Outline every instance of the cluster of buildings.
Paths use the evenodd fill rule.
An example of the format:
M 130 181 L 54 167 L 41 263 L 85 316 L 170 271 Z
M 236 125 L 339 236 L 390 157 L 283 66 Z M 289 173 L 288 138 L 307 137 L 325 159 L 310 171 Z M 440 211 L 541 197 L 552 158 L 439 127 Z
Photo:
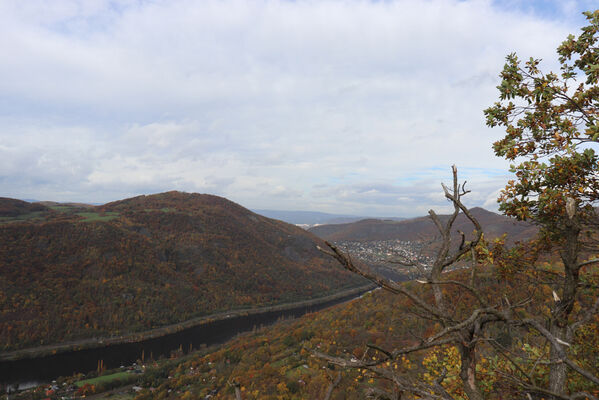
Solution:
M 390 240 L 380 240 L 378 241 L 339 241 L 334 243 L 338 248 L 353 257 L 372 267 L 385 269 L 395 273 L 397 275 L 394 280 L 412 279 L 420 275 L 419 269 L 397 263 L 414 263 L 425 266 L 432 264 L 432 257 L 424 253 L 424 245 L 420 242 L 412 241 Z

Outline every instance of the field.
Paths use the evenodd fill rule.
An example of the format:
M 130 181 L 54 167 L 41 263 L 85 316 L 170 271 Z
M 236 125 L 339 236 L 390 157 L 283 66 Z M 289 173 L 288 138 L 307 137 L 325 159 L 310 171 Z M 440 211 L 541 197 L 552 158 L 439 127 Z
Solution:
M 95 385 L 108 383 L 118 379 L 121 380 L 128 380 L 134 375 L 130 373 L 125 371 L 126 372 L 119 372 L 112 374 L 99 376 L 94 378 L 79 381 L 74 384 L 78 387 L 82 387 L 86 384 Z
M 92 222 L 101 221 L 103 222 L 112 220 L 118 217 L 120 213 L 114 212 L 107 212 L 103 213 L 91 212 L 79 212 L 75 214 L 85 218 L 82 222 Z
M 38 222 L 60 217 L 82 217 L 81 222 L 94 222 L 98 221 L 102 222 L 112 220 L 120 216 L 120 212 L 97 212 L 93 210 L 93 207 L 89 206 L 74 204 L 50 204 L 43 206 L 45 210 L 35 210 L 34 208 L 30 211 L 21 211 L 16 215 L 0 215 L 0 224 L 24 222 Z M 165 212 L 171 211 L 168 208 Z

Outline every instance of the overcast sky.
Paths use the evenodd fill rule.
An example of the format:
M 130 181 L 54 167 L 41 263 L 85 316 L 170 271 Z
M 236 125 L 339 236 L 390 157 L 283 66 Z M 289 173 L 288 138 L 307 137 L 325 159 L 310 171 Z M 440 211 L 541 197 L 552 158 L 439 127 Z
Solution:
M 509 178 L 507 162 L 494 156 L 490 146 L 503 132 L 486 128 L 482 110 L 498 99 L 498 76 L 507 53 L 544 58 L 544 68 L 557 70 L 555 49 L 570 33 L 577 34 L 585 22 L 580 13 L 592 7 L 593 1 L 466 1 L 449 0 L 399 1 L 258 0 L 70 1 L 0 0 L 0 196 L 29 199 L 102 203 L 127 197 L 173 190 L 218 194 L 249 208 L 317 211 L 377 216 L 413 216 L 445 208 L 440 182 L 450 182 L 453 162 L 473 193 L 464 199 L 467 205 L 496 209 L 497 192 Z

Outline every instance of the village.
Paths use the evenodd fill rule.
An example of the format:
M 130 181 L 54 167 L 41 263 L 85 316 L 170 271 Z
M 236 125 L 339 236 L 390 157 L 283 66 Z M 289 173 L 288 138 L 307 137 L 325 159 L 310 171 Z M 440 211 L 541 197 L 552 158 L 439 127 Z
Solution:
M 375 241 L 339 241 L 334 243 L 338 248 L 353 257 L 372 267 L 387 270 L 390 279 L 399 280 L 414 279 L 422 273 L 418 268 L 401 264 L 418 264 L 422 266 L 429 266 L 432 262 L 432 258 L 426 254 L 423 242 L 412 241 L 390 240 L 379 240 Z

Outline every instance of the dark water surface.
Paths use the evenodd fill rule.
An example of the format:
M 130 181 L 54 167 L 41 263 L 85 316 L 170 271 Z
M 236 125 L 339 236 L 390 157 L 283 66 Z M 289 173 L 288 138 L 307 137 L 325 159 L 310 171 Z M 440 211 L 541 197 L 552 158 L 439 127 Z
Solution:
M 13 386 L 18 383 L 21 387 L 28 384 L 48 382 L 60 376 L 69 376 L 79 372 L 86 373 L 97 369 L 98 364 L 101 360 L 105 368 L 109 369 L 131 364 L 142 359 L 142 354 L 146 360 L 167 357 L 173 352 L 180 349 L 186 353 L 191 349 L 197 349 L 201 346 L 223 343 L 240 333 L 249 331 L 259 326 L 271 324 L 282 318 L 297 318 L 307 313 L 316 311 L 359 297 L 362 293 L 357 293 L 318 304 L 307 306 L 302 306 L 281 311 L 269 311 L 258 314 L 235 316 L 202 324 L 160 337 L 134 343 L 125 343 L 90 349 L 66 352 L 43 357 L 13 361 L 0 361 L 0 383 Z

